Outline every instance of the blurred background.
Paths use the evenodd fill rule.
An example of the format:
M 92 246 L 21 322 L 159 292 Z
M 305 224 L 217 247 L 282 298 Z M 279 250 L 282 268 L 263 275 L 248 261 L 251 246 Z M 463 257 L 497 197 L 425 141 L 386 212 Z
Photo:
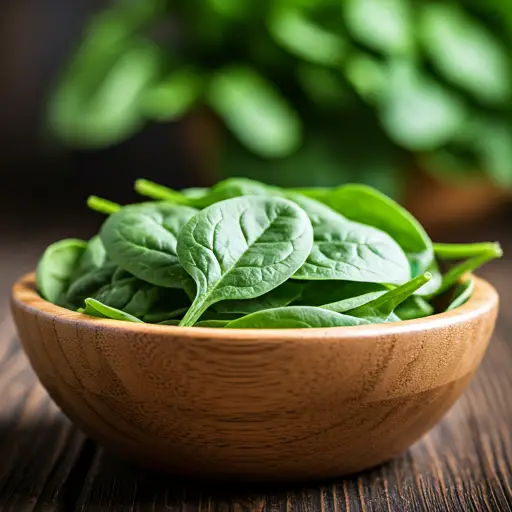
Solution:
M 406 205 L 438 239 L 491 239 L 510 212 L 509 202 L 512 179 L 512 7 L 509 0 L 434 1 L 430 0 L 265 0 L 246 2 L 238 0 L 2 0 L 0 7 L 0 151 L 2 227 L 2 253 L 33 266 L 35 257 L 47 243 L 63 236 L 87 236 L 95 231 L 102 219 L 84 206 L 88 195 L 94 193 L 122 203 L 136 200 L 131 184 L 140 176 L 175 188 L 209 185 L 227 176 L 245 176 L 284 186 L 329 186 L 354 181 L 371 184 Z M 4 279 L 10 280 L 9 269 L 4 266 Z

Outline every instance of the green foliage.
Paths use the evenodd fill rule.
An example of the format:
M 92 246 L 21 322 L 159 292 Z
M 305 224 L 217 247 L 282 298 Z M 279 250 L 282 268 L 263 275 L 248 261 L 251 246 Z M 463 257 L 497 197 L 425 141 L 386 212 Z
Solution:
M 104 200 L 92 202 L 102 210 L 111 210 L 98 235 L 87 242 L 71 239 L 51 244 L 44 253 L 37 268 L 37 287 L 42 296 L 51 302 L 95 317 L 167 325 L 231 328 L 294 328 L 351 326 L 422 318 L 435 313 L 434 305 L 449 300 L 448 311 L 469 300 L 474 288 L 473 279 L 462 280 L 464 274 L 503 254 L 498 243 L 438 244 L 432 242 L 416 219 L 389 198 L 366 186 L 355 184 L 330 188 L 283 189 L 245 178 L 229 178 L 208 189 L 178 191 L 144 180 L 136 181 L 136 190 L 158 200 L 122 206 Z M 441 275 L 437 260 L 463 260 Z
M 257 2 L 177 0 L 172 2 L 120 0 L 91 19 L 79 46 L 62 73 L 49 102 L 48 120 L 51 131 L 70 146 L 108 147 L 130 136 L 149 120 L 172 121 L 205 107 L 214 110 L 227 131 L 221 131 L 220 173 L 249 176 L 282 185 L 297 186 L 315 179 L 321 184 L 333 184 L 358 179 L 388 193 L 399 194 L 400 174 L 395 171 L 405 153 L 417 154 L 441 177 L 456 167 L 459 180 L 476 169 L 487 174 L 500 187 L 512 187 L 511 70 L 512 12 L 506 1 L 472 2 L 436 2 L 429 0 L 345 0 Z

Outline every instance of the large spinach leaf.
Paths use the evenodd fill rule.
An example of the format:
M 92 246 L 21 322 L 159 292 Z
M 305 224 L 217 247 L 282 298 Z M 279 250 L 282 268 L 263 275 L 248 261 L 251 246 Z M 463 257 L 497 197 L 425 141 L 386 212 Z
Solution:
M 402 248 L 410 261 L 412 277 L 415 277 L 429 270 L 434 258 L 432 242 L 421 224 L 406 210 L 390 198 L 368 186 L 357 184 L 348 184 L 335 189 L 328 195 L 327 204 L 348 219 L 377 228 L 389 234 Z
M 124 207 L 121 211 L 113 214 L 105 222 L 100 233 L 101 239 L 109 256 L 115 263 L 143 281 L 156 285 L 173 288 L 182 288 L 184 280 L 188 277 L 178 260 L 176 249 L 178 235 L 183 225 L 196 214 L 196 210 L 189 207 L 161 202 L 152 202 Z
M 51 302 L 58 305 L 62 305 L 65 301 L 65 294 L 72 278 L 86 249 L 87 245 L 85 241 L 74 239 L 66 239 L 61 241 L 51 244 L 45 251 L 38 264 L 36 274 L 37 288 L 42 297 Z
M 363 282 L 400 284 L 410 279 L 411 275 L 409 263 L 402 249 L 388 234 L 376 228 L 350 221 L 324 204 L 314 200 L 298 194 L 290 194 L 290 198 L 306 211 L 312 223 L 314 232 L 314 242 L 312 250 L 305 264 L 292 276 L 297 279 L 314 280 L 333 279 Z
M 401 320 L 407 320 L 425 317 L 434 314 L 434 307 L 426 300 L 422 296 L 414 295 L 408 298 L 395 309 L 395 312 Z
M 193 325 L 206 309 L 214 303 L 230 299 L 250 299 L 263 295 L 281 284 L 302 266 L 312 247 L 313 237 L 311 224 L 305 212 L 293 203 L 285 199 L 260 196 L 248 196 L 219 202 L 203 210 L 189 220 L 181 230 L 177 248 L 179 261 L 196 282 L 197 288 L 196 299 L 180 324 L 184 326 Z
M 226 326 L 227 328 L 252 329 L 270 329 L 293 328 L 310 328 L 333 327 L 352 326 L 370 324 L 367 320 L 337 313 L 319 308 L 307 306 L 292 306 L 288 307 L 260 311 L 229 322 Z

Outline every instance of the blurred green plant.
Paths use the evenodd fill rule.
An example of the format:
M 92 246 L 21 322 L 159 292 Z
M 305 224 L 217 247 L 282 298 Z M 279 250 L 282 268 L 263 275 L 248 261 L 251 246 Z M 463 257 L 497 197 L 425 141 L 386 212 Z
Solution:
M 95 148 L 115 144 L 141 129 L 146 121 L 174 121 L 205 107 L 214 113 L 219 125 L 222 175 L 243 175 L 282 185 L 332 185 L 351 180 L 369 183 L 392 195 L 398 194 L 404 170 L 415 168 L 410 162 L 419 161 L 427 171 L 459 180 L 473 172 L 485 173 L 501 187 L 512 187 L 512 19 L 512 7 L 507 0 L 451 2 L 400 0 L 262 0 L 255 2 L 229 0 L 121 0 L 89 21 L 80 46 L 58 82 L 49 104 L 49 126 L 56 135 L 71 146 Z

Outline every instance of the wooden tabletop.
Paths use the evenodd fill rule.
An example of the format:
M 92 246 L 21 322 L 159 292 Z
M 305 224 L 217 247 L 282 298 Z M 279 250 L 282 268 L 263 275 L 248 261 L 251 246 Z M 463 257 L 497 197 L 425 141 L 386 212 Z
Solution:
M 72 426 L 52 402 L 37 381 L 17 341 L 8 306 L 8 287 L 16 277 L 32 268 L 37 255 L 47 242 L 55 238 L 51 233 L 27 238 L 19 234 L 0 246 L 0 511 L 104 510 L 127 511 L 159 510 L 193 511 L 197 510 L 270 511 L 445 511 L 449 510 L 488 511 L 512 511 L 512 264 L 506 259 L 491 264 L 479 273 L 496 285 L 501 296 L 502 306 L 497 328 L 484 362 L 466 392 L 441 422 L 426 436 L 395 461 L 362 474 L 326 482 L 286 485 L 264 485 L 250 486 L 234 483 L 217 486 L 203 482 L 187 481 L 176 477 L 139 470 L 110 455 Z M 512 254 L 512 243 L 504 252 Z

